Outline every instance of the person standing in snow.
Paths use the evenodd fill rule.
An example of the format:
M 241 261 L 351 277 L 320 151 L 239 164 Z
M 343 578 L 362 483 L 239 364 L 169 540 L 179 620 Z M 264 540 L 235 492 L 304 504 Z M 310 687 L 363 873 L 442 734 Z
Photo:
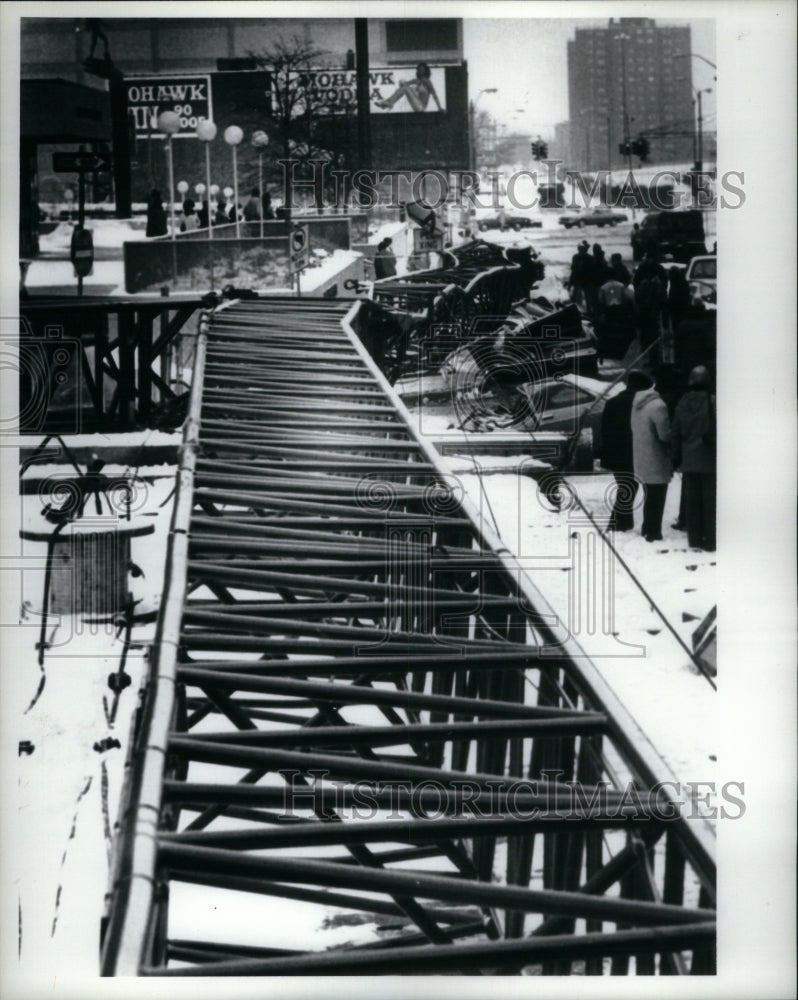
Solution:
M 674 465 L 682 468 L 682 486 L 685 503 L 685 514 L 689 547 L 715 551 L 716 545 L 716 465 L 715 442 L 716 430 L 715 399 L 710 390 L 708 369 L 703 366 L 695 366 L 689 374 L 687 390 L 675 407 L 672 430 L 672 453 Z
M 643 521 L 641 532 L 646 541 L 650 542 L 662 540 L 662 520 L 668 484 L 672 476 L 673 468 L 670 455 L 671 439 L 671 426 L 666 403 L 660 394 L 658 381 L 654 388 L 643 390 L 635 395 L 631 409 L 631 424 L 633 444 L 633 461 L 635 477 L 644 485 Z
M 572 257 L 569 278 L 567 284 L 571 291 L 572 300 L 582 312 L 589 312 L 588 291 L 591 287 L 593 275 L 593 258 L 588 254 L 589 244 L 583 240 L 578 246 L 576 254 Z
M 652 388 L 652 380 L 644 372 L 630 371 L 626 378 L 626 388 L 620 393 L 607 401 L 602 414 L 601 429 L 602 448 L 600 457 L 602 466 L 613 473 L 616 485 L 614 501 L 607 529 L 624 532 L 634 528 L 634 502 L 638 488 L 638 481 L 634 474 L 633 445 L 631 423 L 631 411 L 634 398 L 637 393 Z
M 148 237 L 155 237 L 167 234 L 167 216 L 162 201 L 161 192 L 157 189 L 152 189 L 148 200 L 147 211 L 147 217 L 145 235 Z
M 396 265 L 396 258 L 392 250 L 392 239 L 386 238 L 379 243 L 374 260 L 374 267 L 375 279 L 378 280 L 383 278 L 395 276 L 397 272 Z

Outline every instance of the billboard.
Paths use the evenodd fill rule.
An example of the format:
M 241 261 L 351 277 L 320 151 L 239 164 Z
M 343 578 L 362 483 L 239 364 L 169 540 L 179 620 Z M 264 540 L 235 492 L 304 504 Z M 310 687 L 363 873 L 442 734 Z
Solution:
M 174 137 L 195 137 L 197 124 L 204 119 L 213 119 L 211 88 L 209 75 L 190 74 L 186 75 L 131 77 L 126 80 L 127 96 L 129 112 L 135 123 L 136 138 L 164 138 L 157 128 L 157 116 L 164 111 L 175 111 L 180 117 L 181 128 Z
M 423 63 L 416 66 L 370 68 L 370 113 L 377 114 L 425 113 L 446 111 L 446 90 L 445 71 L 443 67 L 428 67 Z M 295 74 L 300 90 L 306 92 L 313 108 L 323 108 L 330 113 L 354 112 L 356 104 L 356 72 L 352 70 L 319 70 Z M 304 113 L 304 101 L 299 100 L 295 108 L 295 114 Z

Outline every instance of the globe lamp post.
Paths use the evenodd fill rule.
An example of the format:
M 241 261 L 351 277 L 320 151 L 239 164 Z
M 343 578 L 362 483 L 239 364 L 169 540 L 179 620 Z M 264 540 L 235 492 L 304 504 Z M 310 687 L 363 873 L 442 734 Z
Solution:
M 171 233 L 171 238 L 175 240 L 176 232 L 174 210 L 174 178 L 172 148 L 172 136 L 180 130 L 180 116 L 174 111 L 165 111 L 160 113 L 157 119 L 158 130 L 166 136 L 169 179 L 169 190 Z
M 240 237 L 240 223 L 238 209 L 239 198 L 238 189 L 237 164 L 237 147 L 243 139 L 243 132 L 241 128 L 235 125 L 231 125 L 225 130 L 224 135 L 225 142 L 232 147 L 234 194 L 234 206 L 236 233 L 236 238 Z
M 264 131 L 260 130 L 254 133 L 251 141 L 253 146 L 258 152 L 258 185 L 260 204 L 260 235 L 262 239 L 264 234 L 263 226 L 264 218 L 263 210 L 264 198 L 262 162 L 263 164 L 263 150 L 269 145 L 269 137 Z
M 211 201 L 211 197 L 213 193 L 213 187 L 210 180 L 210 144 L 216 136 L 217 132 L 217 127 L 213 122 L 203 118 L 197 125 L 196 134 L 205 147 L 205 158 L 206 188 L 208 192 L 208 221 L 209 239 L 212 239 L 213 233 L 213 223 Z

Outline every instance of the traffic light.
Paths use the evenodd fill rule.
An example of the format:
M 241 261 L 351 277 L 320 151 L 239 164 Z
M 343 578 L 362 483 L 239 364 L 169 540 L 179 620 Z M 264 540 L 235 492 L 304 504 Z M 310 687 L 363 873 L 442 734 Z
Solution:
M 631 144 L 631 152 L 638 156 L 641 162 L 646 162 L 648 156 L 650 151 L 650 145 L 649 140 L 641 136 Z
M 628 156 L 632 152 L 632 148 L 628 141 L 619 144 L 618 149 L 620 155 L 624 156 Z
M 540 140 L 533 140 L 531 143 L 531 149 L 533 157 L 536 160 L 546 159 L 548 155 L 548 144 Z

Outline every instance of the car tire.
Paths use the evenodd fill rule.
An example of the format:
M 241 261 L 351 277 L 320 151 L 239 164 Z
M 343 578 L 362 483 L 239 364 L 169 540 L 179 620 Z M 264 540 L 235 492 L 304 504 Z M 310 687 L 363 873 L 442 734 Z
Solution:
M 583 220 L 578 220 L 575 224 L 578 228 L 583 229 L 585 224 Z
M 523 228 L 521 224 L 522 223 L 517 222 L 516 222 L 512 225 L 512 229 L 516 232 L 518 232 Z
M 610 225 L 613 228 L 617 226 L 618 224 L 618 220 L 611 220 Z
M 478 228 L 480 232 L 484 232 L 488 230 L 488 226 L 484 223 L 478 223 Z

